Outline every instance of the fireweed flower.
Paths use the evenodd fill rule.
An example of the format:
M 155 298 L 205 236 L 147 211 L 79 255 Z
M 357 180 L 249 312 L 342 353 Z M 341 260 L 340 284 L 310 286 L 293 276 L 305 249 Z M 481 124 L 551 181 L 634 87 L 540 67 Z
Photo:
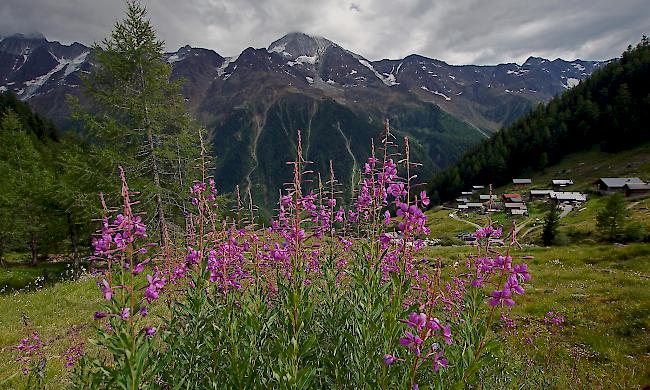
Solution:
M 421 202 L 425 207 L 430 205 L 430 200 L 427 195 L 426 191 L 422 191 L 420 194 L 420 198 Z
M 391 216 L 389 211 L 387 209 L 384 214 L 384 224 L 386 225 L 390 225 L 391 221 Z
M 102 282 L 101 290 L 105 300 L 110 301 L 112 298 L 113 292 L 109 284 L 106 280 L 107 279 L 103 279 Z
M 421 352 L 421 348 L 423 341 L 419 336 L 409 331 L 405 331 L 404 336 L 399 339 L 399 343 L 403 346 L 409 348 L 409 350 L 414 351 L 417 356 L 420 356 Z
M 443 353 L 444 352 L 440 351 L 433 356 L 432 363 L 434 372 L 438 372 L 440 368 L 444 368 L 448 367 L 448 363 L 447 359 L 443 358 Z
M 506 289 L 510 289 L 510 291 L 520 295 L 524 295 L 524 288 L 520 285 L 516 275 L 515 274 L 511 274 L 506 282 L 504 286 L 504 290 Z
M 526 263 L 522 263 L 514 266 L 513 270 L 513 274 L 517 276 L 517 278 L 522 282 L 531 280 L 531 276 L 528 272 L 528 266 Z
M 159 291 L 164 287 L 166 283 L 166 279 L 162 277 L 160 272 L 156 271 L 153 275 L 149 274 L 145 277 L 149 283 L 145 290 L 145 296 L 146 300 L 150 303 L 154 300 L 158 299 L 159 295 Z
M 491 298 L 489 301 L 489 306 L 497 306 L 503 304 L 507 306 L 513 306 L 515 303 L 511 296 L 510 290 L 506 288 L 507 289 L 501 290 L 494 290 L 491 294 Z
M 68 348 L 65 353 L 65 368 L 69 368 L 75 365 L 78 360 L 83 356 L 84 352 L 84 343 L 79 343 L 81 344 L 74 345 Z
M 384 364 L 389 365 L 391 365 L 395 363 L 395 362 L 399 360 L 394 356 L 389 354 L 385 354 L 383 358 L 383 360 Z
M 137 264 L 134 268 L 132 272 L 134 273 L 132 274 L 138 274 L 144 271 L 145 266 L 150 262 L 150 259 L 147 259 Z
M 22 369 L 24 375 L 28 375 L 32 368 L 43 369 L 46 361 L 43 357 L 43 351 L 42 351 L 44 344 L 42 341 L 38 332 L 33 332 L 30 336 L 23 338 L 19 344 L 13 348 L 17 351 L 17 355 L 15 361 L 19 363 L 23 366 Z
M 94 319 L 97 320 L 106 317 L 108 314 L 105 312 L 100 311 L 96 311 L 94 314 Z
M 565 321 L 565 317 L 552 311 L 548 311 L 544 317 L 543 322 L 545 323 L 550 334 L 552 334 L 562 329 L 562 325 L 563 325 Z
M 426 314 L 422 313 L 418 314 L 419 313 L 411 312 L 407 320 L 401 320 L 401 322 L 404 322 L 407 326 L 411 328 L 415 328 L 419 331 L 420 331 L 425 327 L 427 322 L 427 318 Z

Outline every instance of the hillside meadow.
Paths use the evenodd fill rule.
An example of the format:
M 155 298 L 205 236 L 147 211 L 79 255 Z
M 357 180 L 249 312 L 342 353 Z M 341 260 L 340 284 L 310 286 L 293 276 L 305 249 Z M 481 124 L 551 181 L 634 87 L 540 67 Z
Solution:
M 533 257 L 528 262 L 533 277 L 520 305 L 515 307 L 512 315 L 517 325 L 517 335 L 508 336 L 504 347 L 516 359 L 499 378 L 505 388 L 536 388 L 530 384 L 546 383 L 552 388 L 562 389 L 613 388 L 631 388 L 650 383 L 650 244 L 634 244 L 622 247 L 606 244 L 591 245 L 573 245 L 557 248 L 529 247 L 513 252 L 516 257 Z M 64 352 L 77 341 L 92 336 L 92 316 L 101 300 L 93 278 L 86 276 L 82 280 L 61 282 L 35 291 L 6 293 L 0 296 L 0 388 L 18 388 L 22 374 L 13 349 L 30 330 L 38 330 L 48 342 L 47 353 L 52 356 L 45 371 L 50 388 L 67 388 L 70 384 L 70 370 L 64 367 Z M 455 263 L 463 262 L 472 247 L 431 247 L 424 253 L 432 258 L 440 259 L 446 268 L 453 268 Z M 551 342 L 544 342 L 543 319 L 548 310 L 560 313 L 566 318 L 565 326 L 550 338 Z M 536 334 L 539 339 L 528 345 L 523 339 Z M 531 361 L 533 365 L 529 371 L 522 371 Z M 6 274 L 10 270 L 0 269 L 0 274 Z

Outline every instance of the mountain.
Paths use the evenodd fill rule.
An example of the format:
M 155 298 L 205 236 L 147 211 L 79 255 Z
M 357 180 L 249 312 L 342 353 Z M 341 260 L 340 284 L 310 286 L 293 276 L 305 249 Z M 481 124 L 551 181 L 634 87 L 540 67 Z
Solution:
M 575 87 L 522 117 L 490 139 L 473 148 L 456 163 L 436 175 L 432 181 L 431 192 L 442 200 L 449 200 L 471 186 L 491 183 L 497 186 L 503 185 L 518 177 L 528 177 L 533 173 L 543 171 L 569 154 L 597 147 L 606 152 L 617 152 L 635 147 L 650 140 L 648 125 L 650 121 L 650 42 L 645 36 L 635 48 L 630 47 L 619 60 L 610 63 L 599 69 Z
M 278 190 L 289 178 L 284 162 L 292 158 L 297 129 L 302 130 L 307 158 L 315 163 L 317 170 L 326 172 L 329 159 L 333 159 L 336 174 L 342 183 L 352 183 L 354 168 L 358 168 L 369 153 L 369 139 L 379 139 L 384 118 L 389 118 L 397 140 L 410 136 L 414 158 L 424 163 L 417 173 L 422 179 L 454 162 L 470 147 L 528 111 L 536 104 L 572 87 L 603 63 L 592 61 L 568 61 L 531 58 L 522 65 L 506 64 L 491 66 L 453 66 L 437 60 L 415 55 L 398 60 L 369 61 L 329 40 L 300 33 L 290 33 L 262 49 L 248 48 L 235 57 L 224 57 L 214 51 L 186 46 L 165 57 L 172 67 L 172 78 L 184 78 L 183 91 L 194 114 L 209 130 L 217 157 L 218 174 L 223 190 L 230 191 L 237 185 L 251 189 L 259 203 L 269 206 L 275 202 Z M 40 36 L 13 35 L 0 39 L 0 91 L 10 90 L 61 127 L 69 125 L 69 112 L 64 99 L 66 94 L 81 96 L 81 76 L 92 68 L 92 50 L 80 44 L 63 45 Z

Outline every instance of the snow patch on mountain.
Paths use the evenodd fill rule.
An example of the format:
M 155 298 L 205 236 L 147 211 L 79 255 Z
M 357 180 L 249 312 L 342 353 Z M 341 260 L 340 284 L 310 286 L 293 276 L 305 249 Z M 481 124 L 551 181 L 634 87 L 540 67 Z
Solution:
M 227 68 L 230 64 L 235 62 L 239 57 L 240 56 L 234 56 L 232 57 L 227 57 L 225 58 L 223 63 L 217 68 L 216 73 L 217 71 L 217 76 L 220 77 L 224 75 Z M 228 78 L 224 78 L 225 81 Z
M 318 59 L 316 56 L 305 56 L 303 55 L 296 58 L 295 61 L 289 61 L 288 60 L 287 65 L 293 67 L 296 65 L 301 65 L 308 64 L 315 65 Z
M 574 87 L 579 84 L 580 80 L 575 78 L 566 78 L 566 83 L 562 86 L 566 89 L 568 89 Z
M 421 89 L 444 98 L 447 101 L 451 101 L 452 99 L 446 95 L 436 90 L 436 91 L 429 90 L 426 86 L 420 86 Z
M 516 76 L 520 76 L 525 74 L 529 72 L 529 70 L 527 69 L 520 69 L 516 70 L 507 70 L 506 74 L 511 74 Z
M 279 53 L 286 53 L 285 51 L 286 47 L 286 43 L 282 43 L 268 49 L 267 51 L 270 53 L 276 52 Z M 287 54 L 289 54 L 288 52 Z
M 174 54 L 170 56 L 167 60 L 167 62 L 171 64 L 172 63 L 178 62 L 184 59 L 185 57 L 178 54 L 179 53 L 174 53 Z
M 87 51 L 76 57 L 71 60 L 67 65 L 65 69 L 64 76 L 64 78 L 66 78 L 71 74 L 77 71 L 81 68 L 81 65 L 85 62 L 87 57 L 90 53 L 91 52 Z
M 371 63 L 364 59 L 358 59 L 359 62 L 373 72 L 374 75 L 382 81 L 385 85 L 390 86 L 398 85 L 399 83 L 396 82 L 395 77 L 394 75 L 385 76 L 381 74 L 375 69 Z
M 572 63 L 573 67 L 578 70 L 580 71 L 584 71 L 586 69 L 583 65 L 576 63 Z
M 39 88 L 43 86 L 51 77 L 62 70 L 64 70 L 64 79 L 71 74 L 79 70 L 81 65 L 86 59 L 89 52 L 85 52 L 78 56 L 71 59 L 58 58 L 50 52 L 50 55 L 58 61 L 57 65 L 47 73 L 36 78 L 25 82 L 26 89 L 20 95 L 21 100 L 27 100 L 36 94 Z

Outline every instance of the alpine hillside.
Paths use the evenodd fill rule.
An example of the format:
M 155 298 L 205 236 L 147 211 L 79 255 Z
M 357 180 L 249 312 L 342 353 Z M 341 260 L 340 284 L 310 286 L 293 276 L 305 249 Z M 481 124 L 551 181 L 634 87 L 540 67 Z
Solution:
M 469 148 L 527 112 L 538 102 L 543 102 L 576 85 L 604 63 L 592 61 L 549 60 L 531 57 L 522 65 L 512 63 L 493 66 L 458 66 L 416 55 L 397 60 L 370 61 L 324 38 L 291 32 L 262 49 L 247 48 L 236 57 L 224 57 L 215 51 L 187 46 L 166 55 L 174 79 L 185 79 L 183 90 L 193 114 L 208 128 L 217 158 L 217 173 L 223 189 L 231 192 L 238 184 L 244 191 L 250 189 L 259 205 L 270 206 L 277 200 L 277 192 L 287 180 L 284 162 L 292 158 L 297 130 L 302 130 L 306 158 L 314 162 L 316 171 L 327 172 L 330 158 L 338 179 L 343 185 L 354 181 L 353 172 L 367 156 L 369 140 L 379 138 L 384 118 L 389 118 L 398 143 L 407 135 L 411 138 L 413 158 L 423 163 L 417 175 L 423 179 L 454 162 Z M 65 95 L 72 94 L 83 99 L 82 76 L 93 67 L 92 49 L 78 43 L 67 45 L 50 41 L 40 35 L 13 35 L 0 38 L 0 91 L 9 91 L 63 128 L 71 126 Z

